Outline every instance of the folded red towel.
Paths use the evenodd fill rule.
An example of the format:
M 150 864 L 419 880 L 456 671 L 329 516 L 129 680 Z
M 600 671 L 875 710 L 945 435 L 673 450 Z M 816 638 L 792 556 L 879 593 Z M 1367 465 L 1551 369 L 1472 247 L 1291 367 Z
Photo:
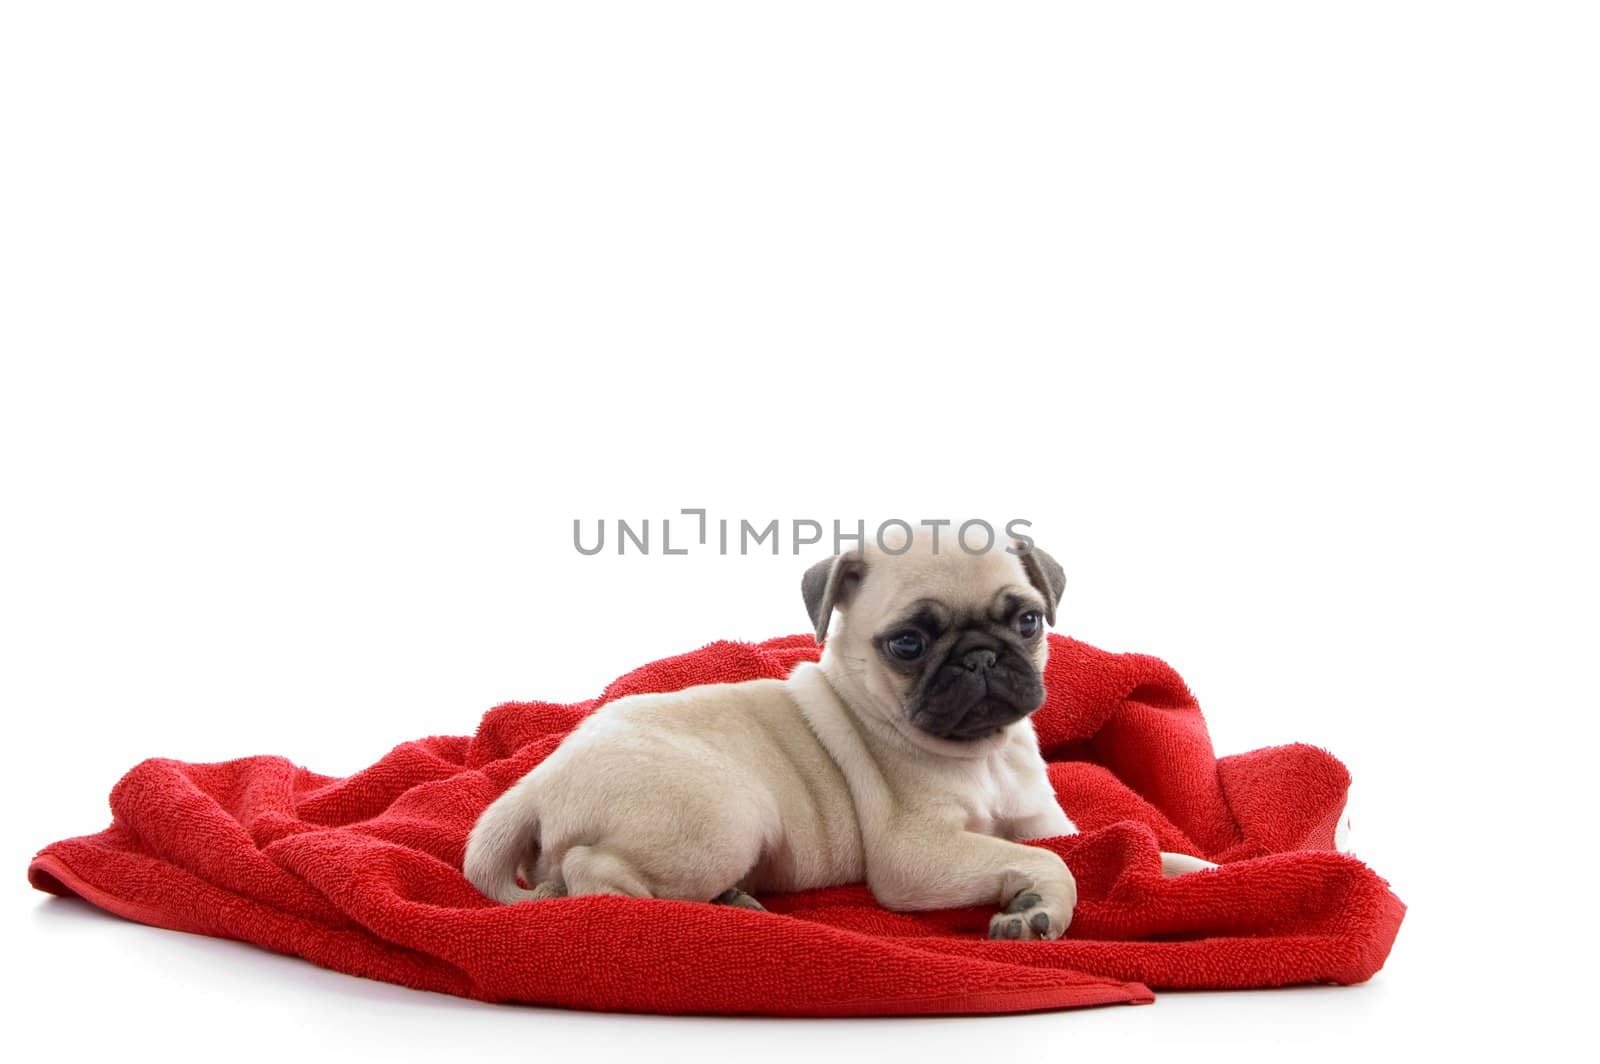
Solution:
M 481 809 L 549 753 L 585 713 L 626 694 L 783 675 L 818 652 L 810 635 L 752 645 L 722 642 L 637 669 L 582 704 L 511 703 L 488 712 L 475 737 L 435 737 L 400 745 L 372 767 L 344 779 L 322 776 L 272 756 L 196 765 L 155 758 L 137 765 L 111 791 L 114 824 L 103 832 L 48 845 L 28 868 L 33 886 L 59 895 L 76 894 L 116 914 L 153 925 L 251 942 L 352 974 L 471 997 L 607 1010 L 826 1016 L 1005 1012 L 1152 1000 L 1149 988 L 1237 988 L 1365 980 L 1383 965 L 1405 908 L 1371 869 L 1331 848 L 1349 780 L 1343 765 L 1322 750 L 1296 744 L 1216 760 L 1198 706 L 1177 674 L 1153 657 L 1111 653 L 1051 635 L 1047 703 L 1034 718 L 1060 801 L 1085 834 L 1041 842 L 1063 856 L 1079 880 L 1080 902 L 1067 938 L 1052 943 L 986 940 L 987 909 L 899 915 L 880 909 L 861 885 L 761 898 L 773 913 L 678 902 L 585 896 L 500 907 L 479 895 L 460 872 L 464 840 Z M 1160 849 L 1206 856 L 1224 867 L 1168 880 L 1160 876 Z

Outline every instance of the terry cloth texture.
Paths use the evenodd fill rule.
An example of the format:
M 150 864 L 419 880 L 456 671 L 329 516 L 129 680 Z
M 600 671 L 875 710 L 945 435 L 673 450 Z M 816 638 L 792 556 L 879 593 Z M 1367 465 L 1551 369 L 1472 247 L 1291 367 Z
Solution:
M 1058 798 L 1083 834 L 1037 842 L 1062 855 L 1077 878 L 1081 898 L 1066 938 L 1054 942 L 988 941 L 989 908 L 914 914 L 887 913 L 861 884 L 764 898 L 769 913 L 705 904 L 608 897 L 563 898 L 502 907 L 481 896 L 460 872 L 466 835 L 485 805 L 546 757 L 586 713 L 628 694 L 785 675 L 819 651 L 809 634 L 751 644 L 720 642 L 637 669 L 581 704 L 508 703 L 486 713 L 474 737 L 432 737 L 402 744 L 369 768 L 343 779 L 320 775 L 274 755 L 199 765 L 154 758 L 135 766 L 111 791 L 112 825 L 98 834 L 59 841 L 40 852 L 27 872 L 36 889 L 76 896 L 123 917 L 161 927 L 246 941 L 350 974 L 485 1000 L 639 1012 L 818 1016 L 995 1013 L 1152 1001 L 1151 989 L 1242 989 L 1311 982 L 1360 983 L 1382 967 L 1405 909 L 1375 872 L 1333 848 L 1350 778 L 1340 761 L 1311 745 L 1285 745 L 1217 759 L 1198 705 L 1175 671 L 1151 656 L 1110 653 L 1052 634 L 1045 705 L 1034 719 Z M 1161 849 L 1203 856 L 1223 866 L 1169 880 L 1160 875 Z

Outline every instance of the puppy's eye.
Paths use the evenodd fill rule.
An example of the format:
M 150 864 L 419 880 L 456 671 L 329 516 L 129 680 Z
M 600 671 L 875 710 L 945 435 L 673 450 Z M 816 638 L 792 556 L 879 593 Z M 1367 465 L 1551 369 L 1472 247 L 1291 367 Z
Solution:
M 896 634 L 888 639 L 885 644 L 890 654 L 897 658 L 904 660 L 914 660 L 922 655 L 925 649 L 925 643 L 923 638 L 919 633 L 912 631 L 904 631 Z
M 1015 623 L 1019 634 L 1026 638 L 1031 638 L 1039 632 L 1041 618 L 1039 612 L 1030 610 L 1025 612 L 1018 617 Z

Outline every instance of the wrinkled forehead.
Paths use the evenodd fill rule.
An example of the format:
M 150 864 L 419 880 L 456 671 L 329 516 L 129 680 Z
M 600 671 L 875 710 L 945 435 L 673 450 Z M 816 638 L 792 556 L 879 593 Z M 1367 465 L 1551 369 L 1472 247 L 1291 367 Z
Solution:
M 865 551 L 866 573 L 859 595 L 874 616 L 894 616 L 914 608 L 918 603 L 932 599 L 954 613 L 979 614 L 993 612 L 1008 592 L 1031 604 L 1043 604 L 1017 557 L 1000 547 L 974 556 L 951 544 L 935 553 L 920 543 L 902 555 L 890 555 L 878 550 Z

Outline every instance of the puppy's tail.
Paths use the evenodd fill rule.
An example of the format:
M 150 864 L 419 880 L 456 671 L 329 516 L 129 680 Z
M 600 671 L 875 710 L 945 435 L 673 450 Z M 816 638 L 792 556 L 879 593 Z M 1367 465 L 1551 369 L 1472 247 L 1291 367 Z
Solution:
M 487 808 L 476 823 L 468 839 L 463 864 L 464 875 L 483 893 L 503 904 L 552 897 L 560 893 L 550 884 L 540 884 L 529 890 L 518 884 L 518 875 L 524 862 L 536 852 L 539 826 L 537 812 L 524 786 L 525 780 L 515 785 Z

